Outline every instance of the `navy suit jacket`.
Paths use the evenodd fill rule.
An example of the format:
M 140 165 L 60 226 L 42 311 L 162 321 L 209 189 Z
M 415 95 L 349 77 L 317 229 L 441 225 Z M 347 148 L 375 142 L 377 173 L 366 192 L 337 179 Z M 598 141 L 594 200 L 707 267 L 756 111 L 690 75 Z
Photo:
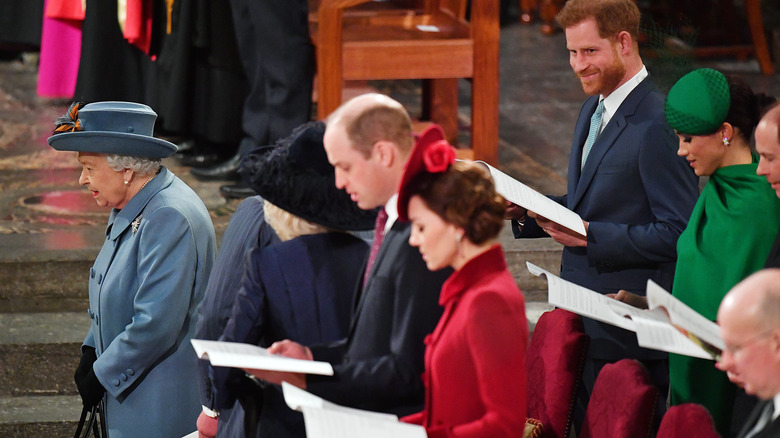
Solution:
M 257 248 L 248 255 L 240 288 L 233 307 L 231 316 L 220 339 L 224 341 L 251 343 L 266 347 L 276 341 L 289 339 L 303 344 L 329 342 L 345 336 L 349 324 L 352 305 L 352 290 L 362 271 L 362 263 L 368 251 L 368 246 L 363 240 L 346 233 L 326 233 L 302 236 L 264 248 Z M 260 414 L 259 435 L 268 437 L 285 436 L 305 436 L 302 415 L 288 408 L 278 386 L 268 384 L 263 391 L 263 405 Z M 243 370 L 213 367 L 214 384 L 217 390 L 216 408 L 231 407 L 235 401 L 236 389 L 231 385 L 240 384 Z M 241 430 L 242 424 L 231 424 L 231 430 Z M 220 436 L 233 436 L 224 432 L 220 423 Z M 231 423 L 241 422 L 231 419 Z
M 750 414 L 745 424 L 737 436 L 737 438 L 744 438 L 757 422 L 762 412 L 766 405 L 773 402 L 773 400 L 766 400 L 757 404 L 753 411 Z M 780 436 L 780 417 L 775 419 L 769 424 L 764 429 L 754 436 L 754 438 L 774 438 Z
M 676 260 L 676 242 L 686 225 L 699 194 L 698 179 L 686 161 L 676 155 L 678 139 L 666 122 L 663 109 L 664 97 L 655 87 L 649 78 L 645 78 L 626 98 L 595 141 L 584 167 L 581 172 L 582 148 L 588 134 L 590 119 L 600 99 L 594 95 L 584 103 L 576 124 L 569 165 L 567 195 L 553 199 L 579 214 L 589 225 L 587 247 L 564 247 L 560 277 L 603 294 L 615 293 L 622 289 L 645 296 L 647 280 L 652 279 L 667 290 L 671 290 Z M 634 333 L 585 318 L 586 332 L 591 336 L 590 353 L 593 358 L 615 360 L 626 357 L 650 359 L 664 357 L 665 353 L 638 348 Z M 546 235 L 532 219 L 520 230 L 514 222 L 515 237 L 542 237 Z
M 307 390 L 332 402 L 358 408 L 404 415 L 420 411 L 424 401 L 424 389 L 422 379 L 424 368 L 424 338 L 433 331 L 443 311 L 438 303 L 441 285 L 452 272 L 449 268 L 434 272 L 429 271 L 418 250 L 408 244 L 411 228 L 409 224 L 396 221 L 385 237 L 365 287 L 361 292 L 359 284 L 356 294 L 356 306 L 348 336 L 335 344 L 311 346 L 314 359 L 333 363 L 334 377 L 307 375 Z

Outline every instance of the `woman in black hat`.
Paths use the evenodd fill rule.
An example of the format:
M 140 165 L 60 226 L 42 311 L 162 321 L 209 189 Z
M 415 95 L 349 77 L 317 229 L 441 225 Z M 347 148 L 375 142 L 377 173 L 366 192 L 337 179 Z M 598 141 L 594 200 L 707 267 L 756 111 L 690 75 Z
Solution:
M 105 402 L 105 416 L 109 437 L 165 437 L 182 436 L 193 431 L 200 408 L 197 385 L 192 382 L 197 373 L 195 356 L 189 341 L 194 333 L 198 306 L 201 301 L 215 255 L 216 239 L 209 213 L 194 191 L 161 164 L 161 159 L 174 153 L 177 146 L 152 136 L 156 114 L 148 106 L 129 102 L 99 102 L 86 105 L 74 104 L 65 116 L 58 119 L 55 134 L 46 141 L 56 150 L 77 151 L 82 170 L 79 182 L 88 188 L 98 205 L 111 208 L 105 242 L 89 274 L 89 310 L 91 327 L 81 348 L 82 358 L 74 377 L 86 408 Z
M 220 340 L 257 344 L 267 347 L 277 340 L 290 339 L 306 344 L 324 343 L 345 337 L 350 323 L 354 285 L 361 275 L 368 248 L 364 241 L 345 232 L 349 230 L 371 230 L 374 226 L 376 213 L 359 209 L 346 193 L 336 188 L 334 170 L 328 161 L 322 142 L 325 126 L 322 122 L 311 122 L 300 127 L 289 137 L 275 145 L 256 152 L 247 157 L 241 167 L 251 175 L 249 185 L 265 199 L 265 218 L 283 242 L 253 250 L 246 260 L 244 274 L 231 317 Z M 302 415 L 287 408 L 279 386 L 267 385 L 262 391 L 262 406 L 258 412 L 245 412 L 244 421 L 234 412 L 227 424 L 220 423 L 219 436 L 305 437 Z M 237 395 L 247 389 L 243 371 L 237 369 L 213 368 L 217 410 L 234 406 Z

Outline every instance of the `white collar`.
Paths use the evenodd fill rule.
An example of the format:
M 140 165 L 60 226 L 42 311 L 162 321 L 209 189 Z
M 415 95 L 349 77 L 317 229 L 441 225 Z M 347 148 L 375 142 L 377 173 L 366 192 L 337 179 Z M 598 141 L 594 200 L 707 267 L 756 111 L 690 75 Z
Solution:
M 388 217 L 387 221 L 385 225 L 385 233 L 390 230 L 390 229 L 398 218 L 399 216 L 397 207 L 398 197 L 398 193 L 394 193 L 391 197 L 387 202 L 384 207 Z
M 599 98 L 604 100 L 604 113 L 602 116 L 602 127 L 605 126 L 626 98 L 649 74 L 644 64 L 641 70 L 634 76 L 605 98 L 602 96 Z

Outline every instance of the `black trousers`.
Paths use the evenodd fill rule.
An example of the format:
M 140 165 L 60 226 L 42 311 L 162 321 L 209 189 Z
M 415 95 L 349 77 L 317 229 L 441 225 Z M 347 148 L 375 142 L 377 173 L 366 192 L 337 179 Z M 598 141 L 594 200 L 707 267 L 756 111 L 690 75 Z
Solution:
M 273 144 L 276 140 L 288 136 L 294 128 L 310 120 L 311 116 L 312 83 L 314 74 L 314 51 L 310 40 L 308 28 L 308 0 L 230 0 L 231 4 L 239 53 L 250 85 L 249 93 L 244 104 L 242 116 L 242 127 L 244 134 L 239 150 L 242 155 L 253 148 Z

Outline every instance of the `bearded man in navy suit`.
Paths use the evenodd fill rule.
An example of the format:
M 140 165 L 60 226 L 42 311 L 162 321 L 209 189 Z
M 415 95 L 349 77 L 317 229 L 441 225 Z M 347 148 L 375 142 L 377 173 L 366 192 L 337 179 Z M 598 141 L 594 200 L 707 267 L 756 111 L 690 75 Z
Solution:
M 507 211 L 516 238 L 549 237 L 564 245 L 560 277 L 603 294 L 616 294 L 622 289 L 644 296 L 648 278 L 668 289 L 672 286 L 676 256 L 676 243 L 687 222 L 698 196 L 698 180 L 684 159 L 676 156 L 678 139 L 664 119 L 664 97 L 653 84 L 640 56 L 637 41 L 641 14 L 632 0 L 569 0 L 556 18 L 565 31 L 571 66 L 589 97 L 582 106 L 575 128 L 569 165 L 567 195 L 552 198 L 582 216 L 587 236 L 575 236 L 559 225 L 512 204 Z M 665 353 L 639 348 L 634 333 L 585 318 L 585 328 L 591 339 L 583 379 L 588 394 L 592 388 L 596 377 L 603 365 L 625 358 L 640 359 L 649 369 L 662 394 L 668 383 L 668 366 Z M 580 404 L 588 403 L 585 395 Z

